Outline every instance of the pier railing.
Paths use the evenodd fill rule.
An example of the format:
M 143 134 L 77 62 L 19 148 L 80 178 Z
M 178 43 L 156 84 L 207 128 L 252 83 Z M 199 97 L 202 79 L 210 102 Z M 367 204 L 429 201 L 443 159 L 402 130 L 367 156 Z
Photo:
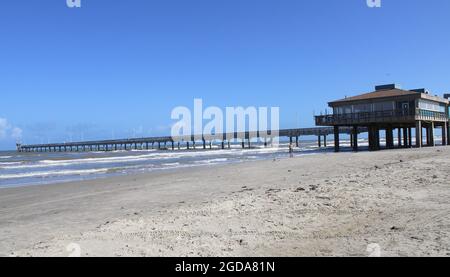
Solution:
M 343 114 L 338 114 L 315 116 L 316 126 L 352 125 L 375 123 L 413 122 L 417 120 L 425 120 L 445 122 L 449 120 L 447 114 L 442 112 L 429 111 L 420 109 L 404 109 L 400 110 L 393 110 L 369 112 L 363 112 Z
M 307 128 L 285 129 L 268 131 L 242 132 L 226 133 L 211 135 L 195 135 L 179 137 L 171 137 L 171 136 L 108 140 L 59 143 L 27 145 L 17 144 L 17 150 L 21 152 L 60 152 L 83 151 L 109 151 L 120 150 L 143 149 L 153 149 L 155 144 L 158 149 L 173 148 L 179 148 L 181 143 L 185 144 L 188 148 L 195 148 L 196 142 L 200 142 L 203 148 L 214 143 L 220 143 L 222 148 L 232 140 L 239 138 L 242 141 L 246 140 L 250 145 L 250 140 L 256 138 L 263 140 L 265 144 L 270 143 L 271 139 L 277 137 L 286 137 L 292 142 L 295 140 L 297 144 L 300 136 L 315 136 L 322 137 L 335 133 L 332 127 L 317 127 L 315 128 Z M 350 134 L 353 130 L 347 126 L 339 129 L 340 133 Z M 357 132 L 365 132 L 366 128 L 360 128 Z
M 420 120 L 439 121 L 443 121 L 445 122 L 449 120 L 448 115 L 445 113 L 441 112 L 437 112 L 425 110 L 417 109 L 416 114 L 416 120 Z

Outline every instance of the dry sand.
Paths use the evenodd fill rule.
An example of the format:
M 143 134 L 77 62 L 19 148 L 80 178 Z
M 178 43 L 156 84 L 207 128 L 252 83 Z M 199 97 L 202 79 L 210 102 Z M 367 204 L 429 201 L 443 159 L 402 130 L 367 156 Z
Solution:
M 265 161 L 127 176 L 83 182 L 5 189 L 0 190 L 0 256 L 66 256 L 79 253 L 67 251 L 79 244 L 81 256 L 368 256 L 368 244 L 378 244 L 381 256 L 450 256 L 450 147 L 432 148 L 353 153 L 329 153 L 272 161 Z

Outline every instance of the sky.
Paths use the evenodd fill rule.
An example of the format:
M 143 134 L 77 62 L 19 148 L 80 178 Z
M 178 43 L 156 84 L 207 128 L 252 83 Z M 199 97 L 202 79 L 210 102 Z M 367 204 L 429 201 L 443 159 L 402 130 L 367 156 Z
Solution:
M 3 0 L 0 4 L 0 150 L 14 149 L 16 140 L 26 143 L 39 143 L 165 135 L 169 135 L 172 123 L 171 110 L 178 106 L 193 107 L 194 98 L 202 98 L 204 106 L 279 107 L 281 128 L 314 127 L 313 115 L 324 112 L 329 101 L 373 90 L 376 84 L 399 83 L 404 89 L 425 88 L 438 95 L 450 91 L 450 0 L 382 0 L 381 8 L 369 8 L 364 0 L 81 0 L 82 8 L 68 8 L 65 0 Z

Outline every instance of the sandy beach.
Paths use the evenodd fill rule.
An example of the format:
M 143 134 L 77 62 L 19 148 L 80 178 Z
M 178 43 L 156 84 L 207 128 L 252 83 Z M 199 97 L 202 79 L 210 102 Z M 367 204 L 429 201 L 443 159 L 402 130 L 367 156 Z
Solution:
M 377 246 L 381 256 L 450 256 L 450 147 L 431 148 L 352 153 L 327 153 L 282 159 L 177 170 L 70 183 L 0 189 L 0 256 L 66 256 L 79 254 L 83 256 L 368 256 Z

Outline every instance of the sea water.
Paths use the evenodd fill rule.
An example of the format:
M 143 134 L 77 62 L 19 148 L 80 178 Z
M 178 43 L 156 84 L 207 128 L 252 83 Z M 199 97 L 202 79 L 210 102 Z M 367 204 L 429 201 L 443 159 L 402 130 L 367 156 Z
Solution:
M 288 143 L 282 143 L 277 147 L 264 147 L 264 145 L 253 145 L 251 149 L 241 149 L 239 145 L 232 145 L 231 149 L 220 149 L 220 145 L 216 145 L 210 150 L 208 145 L 206 150 L 201 146 L 194 150 L 183 149 L 179 150 L 144 150 L 101 152 L 66 152 L 36 153 L 0 152 L 0 188 L 67 182 L 76 181 L 137 173 L 142 173 L 163 170 L 174 170 L 182 168 L 217 165 L 267 159 L 289 157 Z M 295 148 L 295 155 L 317 154 L 326 151 L 332 151 L 332 147 L 318 149 L 316 141 L 301 141 L 301 148 Z

